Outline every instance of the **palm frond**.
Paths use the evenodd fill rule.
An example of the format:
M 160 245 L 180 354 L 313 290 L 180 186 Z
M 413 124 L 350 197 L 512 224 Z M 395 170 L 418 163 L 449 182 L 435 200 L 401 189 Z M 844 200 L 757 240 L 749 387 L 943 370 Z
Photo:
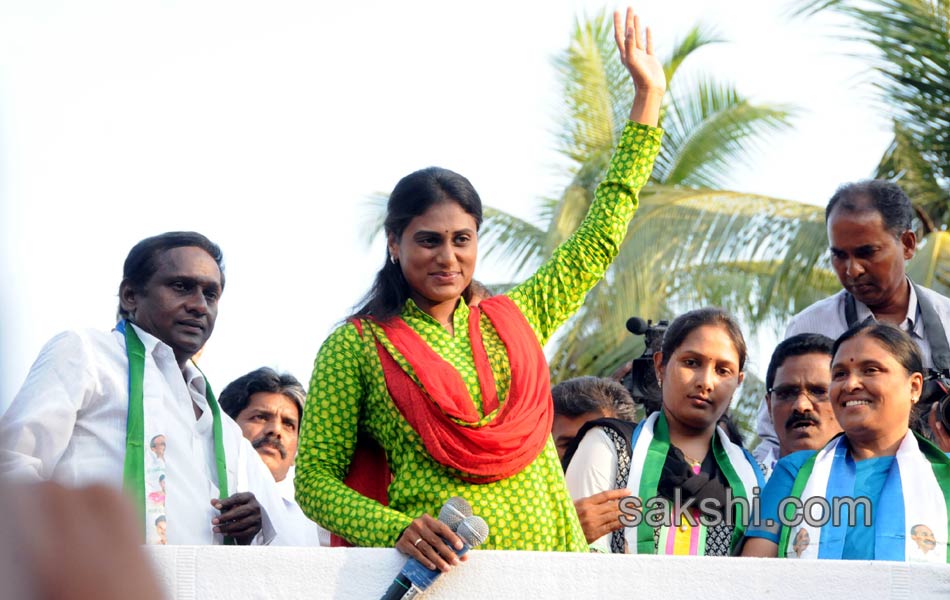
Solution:
M 655 182 L 670 185 L 676 184 L 697 187 L 721 187 L 727 185 L 732 165 L 747 163 L 758 146 L 757 142 L 791 127 L 790 119 L 795 110 L 788 106 L 755 105 L 743 98 L 731 84 L 719 83 L 708 77 L 699 77 L 695 84 L 671 86 L 670 101 L 662 124 L 666 133 L 663 148 L 655 166 L 652 178 Z
M 565 327 L 551 359 L 552 371 L 559 377 L 585 370 L 602 374 L 612 372 L 636 346 L 625 332 L 624 323 L 628 317 L 669 318 L 684 311 L 706 305 L 720 305 L 737 314 L 747 326 L 764 325 L 780 330 L 789 316 L 838 288 L 837 280 L 824 264 L 826 244 L 822 208 L 772 198 L 731 192 L 649 186 L 641 196 L 641 206 L 628 231 L 628 236 L 607 277 L 590 292 L 581 311 Z
M 554 65 L 562 80 L 565 104 L 564 118 L 560 120 L 564 127 L 560 134 L 560 151 L 579 165 L 584 164 L 590 156 L 608 152 L 613 148 L 617 127 L 616 96 L 624 93 L 623 88 L 628 76 L 619 61 L 613 60 L 609 50 L 613 38 L 608 19 L 603 13 L 599 17 L 584 21 L 577 19 L 569 47 L 554 59 Z
M 796 4 L 798 14 L 810 15 L 820 11 L 831 11 L 849 18 L 855 26 L 846 28 L 841 37 L 862 40 L 877 52 L 869 61 L 881 77 L 878 86 L 890 112 L 899 126 L 895 131 L 895 142 L 881 163 L 891 160 L 890 153 L 897 147 L 912 145 L 917 158 L 929 164 L 929 174 L 919 167 L 917 173 L 931 179 L 908 182 L 943 191 L 934 198 L 914 199 L 918 206 L 923 206 L 929 214 L 945 226 L 950 218 L 950 0 L 802 0 Z M 886 173 L 894 165 L 882 165 Z
M 943 231 L 938 231 L 925 236 L 918 245 L 915 257 L 907 264 L 907 272 L 913 281 L 932 289 L 944 295 L 950 296 L 950 233 Z
M 939 174 L 937 168 L 923 153 L 912 137 L 900 123 L 895 121 L 894 126 L 894 138 L 884 154 L 875 172 L 874 177 L 885 179 L 898 183 L 912 201 L 922 219 L 921 234 L 928 233 L 937 227 L 937 222 L 946 225 L 950 219 L 950 188 L 944 189 L 938 184 Z
M 681 40 L 675 42 L 670 58 L 663 63 L 667 82 L 673 81 L 679 68 L 692 53 L 707 45 L 724 42 L 712 28 L 697 23 Z
M 539 264 L 545 244 L 546 232 L 522 219 L 501 210 L 485 206 L 483 226 L 480 235 L 480 244 L 485 250 L 486 256 L 502 256 L 507 264 L 517 272 L 522 272 L 526 267 Z

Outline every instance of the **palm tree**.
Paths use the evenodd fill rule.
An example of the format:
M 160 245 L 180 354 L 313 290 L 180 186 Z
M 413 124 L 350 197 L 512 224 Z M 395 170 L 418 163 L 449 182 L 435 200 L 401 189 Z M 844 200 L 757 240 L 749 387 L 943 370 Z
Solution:
M 767 136 L 788 128 L 792 110 L 786 106 L 755 105 L 740 95 L 733 85 L 680 69 L 692 53 L 720 40 L 703 27 L 694 27 L 675 47 L 665 66 L 669 87 L 661 122 L 666 134 L 649 183 L 640 195 L 640 206 L 619 255 L 604 280 L 589 295 L 582 310 L 552 343 L 551 370 L 555 381 L 580 374 L 608 374 L 643 350 L 642 341 L 626 333 L 624 322 L 632 315 L 666 319 L 687 309 L 705 305 L 721 305 L 738 314 L 747 326 L 781 330 L 788 316 L 836 289 L 835 278 L 821 262 L 826 244 L 822 209 L 773 198 L 722 190 L 729 183 L 730 167 L 748 161 Z M 575 230 L 586 213 L 626 119 L 633 92 L 626 73 L 616 58 L 610 21 L 603 16 L 576 22 L 570 47 L 555 61 L 564 89 L 566 111 L 561 120 L 560 151 L 571 163 L 571 180 L 561 196 L 540 201 L 536 226 L 497 209 L 487 209 L 482 244 L 487 253 L 504 258 L 519 274 L 533 269 Z M 761 386 L 746 385 L 746 401 L 737 403 L 743 416 L 752 414 L 748 404 L 761 398 Z
M 862 40 L 875 51 L 869 59 L 879 77 L 877 84 L 887 110 L 894 115 L 894 138 L 877 168 L 874 176 L 897 181 L 913 200 L 921 221 L 920 233 L 927 234 L 936 230 L 945 230 L 950 219 L 950 0 L 798 0 L 796 13 L 808 15 L 821 11 L 832 11 L 852 19 L 858 32 L 849 27 L 844 37 Z

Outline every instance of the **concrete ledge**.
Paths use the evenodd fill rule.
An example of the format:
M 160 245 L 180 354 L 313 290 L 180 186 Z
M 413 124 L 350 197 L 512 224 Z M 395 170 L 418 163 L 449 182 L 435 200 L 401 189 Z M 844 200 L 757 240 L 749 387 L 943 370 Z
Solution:
M 467 562 L 439 579 L 424 596 L 431 599 L 540 598 L 583 598 L 604 597 L 682 599 L 790 598 L 796 600 L 859 597 L 863 600 L 894 598 L 950 598 L 950 566 L 860 561 L 809 561 L 757 559 L 633 556 L 474 550 Z M 292 548 L 167 546 L 147 548 L 171 599 L 234 600 L 239 598 L 374 599 L 381 597 L 406 560 L 393 549 Z

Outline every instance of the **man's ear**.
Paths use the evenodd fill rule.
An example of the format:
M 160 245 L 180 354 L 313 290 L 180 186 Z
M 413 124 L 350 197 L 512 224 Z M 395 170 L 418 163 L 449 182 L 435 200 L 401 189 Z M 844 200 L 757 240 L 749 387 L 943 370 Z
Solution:
M 131 316 L 134 317 L 137 301 L 136 293 L 131 282 L 127 280 L 123 280 L 120 285 L 119 294 L 120 306 L 122 310 Z
M 904 260 L 911 260 L 915 255 L 917 242 L 916 235 L 913 231 L 907 230 L 902 233 L 899 239 L 903 248 Z

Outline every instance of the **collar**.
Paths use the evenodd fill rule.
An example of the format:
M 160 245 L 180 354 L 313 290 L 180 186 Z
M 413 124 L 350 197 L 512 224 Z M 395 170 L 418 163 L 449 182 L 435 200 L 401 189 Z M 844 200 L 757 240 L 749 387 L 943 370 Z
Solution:
M 152 355 L 156 360 L 168 360 L 177 367 L 178 363 L 170 346 L 130 321 L 129 321 L 142 343 L 148 355 Z M 190 390 L 198 392 L 198 396 L 204 398 L 206 387 L 206 382 L 202 373 L 195 365 L 192 359 L 189 359 L 181 371 L 183 379 Z
M 294 501 L 295 495 L 295 465 L 291 465 L 284 479 L 280 481 L 275 482 L 282 498 L 292 501 Z
M 923 337 L 922 328 L 922 321 L 919 317 L 919 310 L 918 299 L 915 288 L 911 281 L 905 275 L 905 280 L 910 289 L 907 313 L 904 320 L 900 325 L 901 329 L 918 337 Z M 860 301 L 855 298 L 855 305 L 858 322 L 861 322 L 869 318 L 876 320 L 870 309 Z
M 409 298 L 406 302 L 400 316 L 408 322 L 410 319 L 417 320 L 422 320 L 438 327 L 442 329 L 442 325 L 430 315 L 424 311 L 415 303 L 413 299 Z M 464 298 L 460 298 L 453 314 L 453 326 L 457 332 L 460 327 L 467 329 L 470 309 Z

